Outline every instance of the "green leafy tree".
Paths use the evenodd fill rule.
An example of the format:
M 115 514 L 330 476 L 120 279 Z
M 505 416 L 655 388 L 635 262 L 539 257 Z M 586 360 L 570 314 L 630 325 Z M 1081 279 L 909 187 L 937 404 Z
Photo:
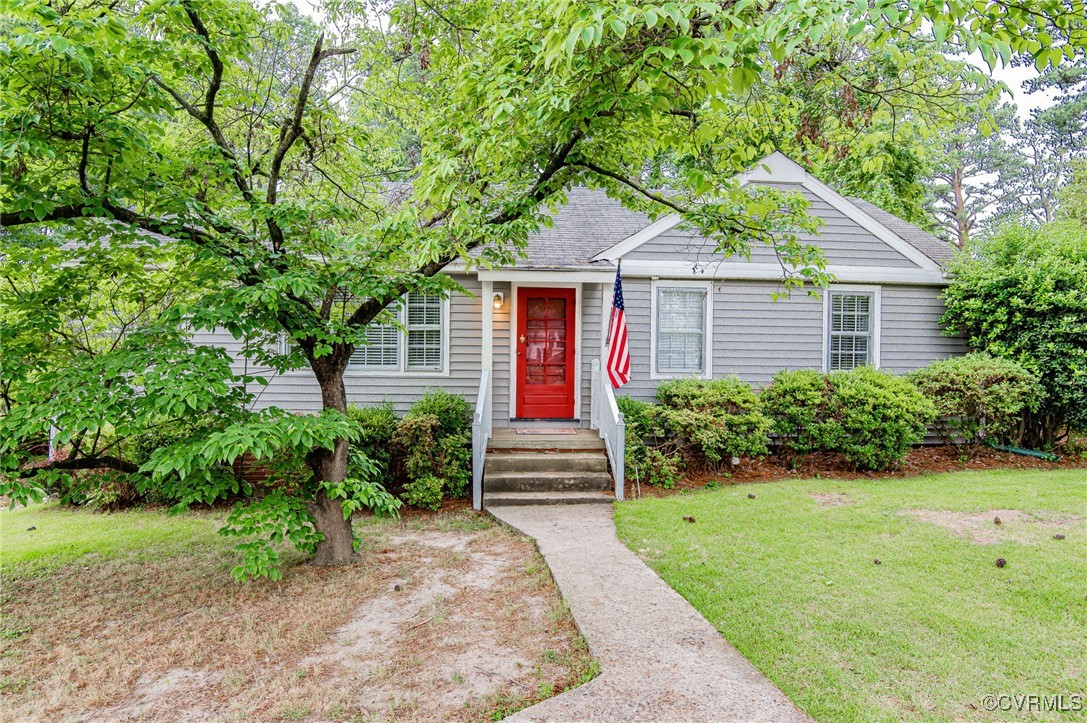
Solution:
M 1073 168 L 1087 159 L 1087 59 L 1081 56 L 1074 62 L 1045 69 L 1035 78 L 1025 84 L 1029 93 L 1048 92 L 1055 94 L 1054 103 L 1047 107 L 1032 110 L 1029 118 L 1011 129 L 1012 145 L 1022 159 L 1018 167 L 1010 167 L 1002 171 L 998 181 L 1005 190 L 1005 195 L 990 226 L 994 229 L 1005 222 L 1043 224 L 1057 218 L 1064 186 L 1072 180 Z
M 949 333 L 962 334 L 974 349 L 1017 362 L 1038 376 L 1045 393 L 1038 407 L 1025 413 L 1017 436 L 1022 443 L 1032 447 L 1051 448 L 1065 439 L 1069 431 L 1087 429 L 1087 245 L 1084 241 L 1084 225 L 1074 220 L 1051 222 L 1039 228 L 1007 226 L 988 239 L 977 242 L 953 264 L 953 279 L 945 294 L 947 309 L 945 317 Z
M 197 302 L 177 305 L 158 321 L 182 329 L 224 329 L 245 342 L 251 357 L 278 370 L 308 367 L 320 388 L 323 413 L 306 417 L 273 412 L 246 413 L 209 435 L 157 449 L 143 469 L 156 480 L 197 480 L 204 499 L 222 497 L 230 488 L 208 468 L 246 453 L 304 458 L 309 482 L 240 507 L 235 527 L 312 549 L 318 564 L 344 564 L 355 557 L 349 514 L 372 500 L 373 488 L 347 475 L 351 434 L 343 373 L 369 322 L 390 319 L 389 307 L 414 288 L 448 293 L 451 282 L 438 273 L 456 258 L 484 265 L 510 261 L 571 185 L 587 182 L 652 215 L 674 211 L 727 251 L 742 253 L 754 243 L 771 243 L 781 258 L 789 286 L 826 282 L 818 250 L 797 242 L 795 230 L 813 228 L 796 196 L 738 187 L 732 177 L 770 148 L 752 129 L 775 122 L 755 103 L 746 114 L 732 101 L 759 88 L 767 56 L 778 63 L 836 33 L 898 63 L 910 61 L 898 45 L 919 32 L 978 51 L 992 63 L 1029 51 L 1042 66 L 1057 64 L 1086 45 L 1082 1 L 1043 0 L 1032 7 L 832 0 L 818 8 L 799 2 L 662 3 L 485 2 L 391 3 L 368 17 L 362 5 L 332 2 L 319 26 L 287 7 L 234 0 L 125 1 L 83 0 L 59 7 L 37 0 L 15 0 L 6 7 L 0 55 L 1 224 L 54 229 L 71 238 L 93 239 L 102 220 L 171 239 L 213 270 L 196 280 L 205 291 Z M 669 196 L 656 195 L 637 180 L 647 158 L 658 152 L 697 156 L 707 145 L 728 149 L 713 162 L 684 173 Z M 63 388 L 59 380 L 25 408 L 26 427 L 4 421 L 4 452 L 19 449 L 29 430 L 43 429 Z M 269 575 L 275 563 L 265 545 L 248 557 L 250 572 Z M 25 497 L 33 480 L 19 475 L 4 491 Z M 137 364 L 123 375 L 139 395 L 143 381 Z M 167 383 L 180 365 L 157 366 Z M 290 352 L 280 355 L 275 340 L 286 336 Z
M 1087 228 L 1087 158 L 1076 160 L 1071 166 L 1068 181 L 1059 193 L 1058 219 L 1074 221 Z
M 1024 171 L 1024 159 L 1004 135 L 1017 127 L 1014 104 L 1002 104 L 991 112 L 991 123 L 983 111 L 975 110 L 939 139 L 931 172 L 934 196 L 930 205 L 944 236 L 960 250 L 966 247 L 979 221 L 994 210 L 1012 191 L 1007 185 L 1009 178 Z

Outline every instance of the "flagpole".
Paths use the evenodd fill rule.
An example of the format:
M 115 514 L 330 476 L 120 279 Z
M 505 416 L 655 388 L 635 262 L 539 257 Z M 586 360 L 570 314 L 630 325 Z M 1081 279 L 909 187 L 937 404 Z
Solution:
M 605 339 L 605 348 L 609 344 L 611 340 L 611 336 L 612 326 L 610 318 L 609 319 L 608 326 Z M 617 258 L 617 274 L 619 274 L 621 270 L 621 264 L 622 258 L 621 256 Z M 614 304 L 612 307 L 612 317 L 614 314 Z

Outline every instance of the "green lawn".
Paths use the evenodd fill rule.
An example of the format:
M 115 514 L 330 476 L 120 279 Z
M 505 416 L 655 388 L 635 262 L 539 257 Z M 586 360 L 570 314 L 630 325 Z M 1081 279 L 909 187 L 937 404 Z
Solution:
M 85 556 L 105 560 L 122 557 L 140 559 L 158 558 L 203 548 L 229 553 L 238 540 L 217 535 L 223 517 L 221 513 L 190 512 L 182 515 L 171 515 L 163 509 L 135 510 L 111 514 L 82 509 L 63 508 L 57 502 L 0 511 L 0 569 L 21 574 L 45 572 L 77 561 Z
M 804 710 L 821 721 L 985 718 L 984 695 L 1087 693 L 1087 522 L 1087 470 L 973 472 L 878 480 L 802 480 L 738 486 L 617 505 L 618 535 Z M 1002 525 L 993 523 L 993 510 L 1002 511 Z M 1008 562 L 1002 570 L 994 563 L 1000 556 Z

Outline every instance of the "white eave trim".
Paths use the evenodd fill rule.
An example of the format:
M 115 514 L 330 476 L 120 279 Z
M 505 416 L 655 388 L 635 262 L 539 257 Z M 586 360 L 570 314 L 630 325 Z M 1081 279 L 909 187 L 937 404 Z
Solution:
M 679 214 L 670 214 L 659 219 L 643 229 L 593 257 L 591 261 L 613 261 L 676 226 L 683 220 Z
M 808 173 L 808 177 L 801 185 L 854 221 L 918 266 L 931 271 L 940 271 L 938 264 L 846 198 Z
M 479 269 L 478 278 L 482 281 L 506 281 L 515 282 L 523 285 L 533 283 L 563 283 L 570 285 L 585 283 L 605 283 L 614 281 L 614 271 L 603 270 L 599 268 L 573 267 L 559 270 L 523 269 L 497 269 L 491 270 Z
M 627 260 L 622 263 L 623 277 L 690 279 L 780 281 L 784 279 L 782 267 L 776 264 L 737 262 L 704 263 L 686 262 L 668 262 L 637 260 Z M 924 269 L 862 266 L 828 266 L 825 270 L 835 276 L 837 281 L 843 283 L 880 283 L 947 286 L 950 278 L 942 271 L 932 271 Z
M 942 274 L 940 265 L 887 227 L 836 191 L 814 177 L 801 166 L 780 152 L 774 152 L 754 165 L 751 169 L 738 175 L 737 180 L 742 184 L 778 183 L 797 184 L 826 202 L 923 270 Z M 678 225 L 683 219 L 677 213 L 662 218 L 619 243 L 593 257 L 592 261 L 614 261 Z

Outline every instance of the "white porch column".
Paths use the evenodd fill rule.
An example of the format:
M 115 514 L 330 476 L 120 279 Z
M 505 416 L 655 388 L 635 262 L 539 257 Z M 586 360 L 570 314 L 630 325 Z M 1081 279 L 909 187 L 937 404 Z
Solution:
M 493 371 L 493 281 L 485 280 L 481 282 L 482 319 L 481 342 L 481 370 Z

